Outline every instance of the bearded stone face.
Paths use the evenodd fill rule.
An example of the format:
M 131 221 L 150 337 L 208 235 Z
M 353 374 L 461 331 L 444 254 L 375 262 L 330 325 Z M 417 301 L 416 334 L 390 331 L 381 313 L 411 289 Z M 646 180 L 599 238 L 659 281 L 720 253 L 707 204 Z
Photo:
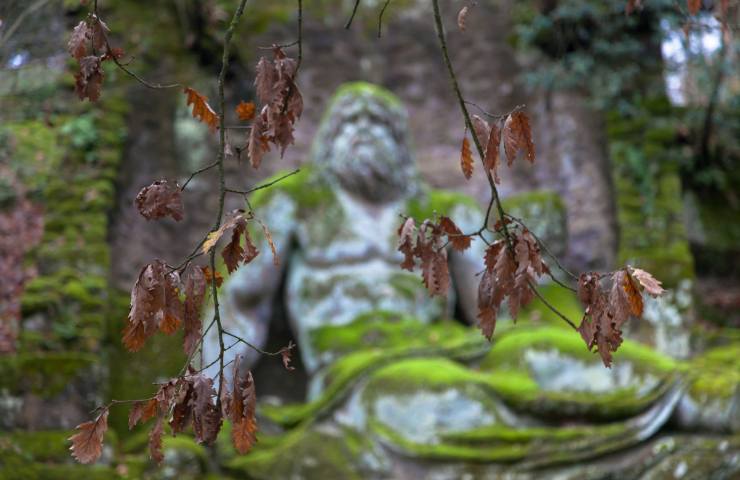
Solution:
M 363 84 L 353 84 L 340 91 L 332 104 L 318 133 L 312 152 L 313 161 L 322 171 L 328 181 L 335 183 L 350 193 L 375 203 L 383 203 L 393 201 L 410 194 L 417 189 L 417 172 L 409 150 L 407 120 L 406 113 L 401 106 L 393 101 L 389 94 L 374 86 Z

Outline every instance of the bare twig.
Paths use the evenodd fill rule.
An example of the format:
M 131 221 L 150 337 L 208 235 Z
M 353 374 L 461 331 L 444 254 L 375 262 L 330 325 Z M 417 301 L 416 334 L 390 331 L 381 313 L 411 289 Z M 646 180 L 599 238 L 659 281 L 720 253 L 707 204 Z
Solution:
M 361 0 L 355 0 L 355 1 L 352 12 L 345 26 L 345 29 L 350 29 L 352 23 L 356 14 Z
M 214 162 L 210 164 L 195 171 L 191 173 L 187 180 L 185 181 L 180 190 L 184 191 L 187 186 L 194 177 L 211 169 L 217 166 L 219 162 Z
M 226 192 L 231 193 L 243 195 L 247 195 L 256 191 L 271 187 L 272 186 L 287 178 L 300 172 L 300 169 L 296 169 L 276 179 L 264 184 L 259 185 L 248 190 L 239 190 L 228 188 L 225 189 Z
M 378 22 L 377 37 L 381 39 L 382 29 L 382 20 L 385 12 L 390 3 L 391 0 L 386 0 L 383 6 L 380 11 L 378 18 Z

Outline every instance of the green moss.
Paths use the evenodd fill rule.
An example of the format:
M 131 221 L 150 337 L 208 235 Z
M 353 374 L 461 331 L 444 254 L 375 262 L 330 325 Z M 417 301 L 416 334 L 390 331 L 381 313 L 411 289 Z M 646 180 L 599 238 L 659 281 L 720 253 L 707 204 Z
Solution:
M 32 392 L 47 397 L 53 396 L 60 392 L 75 378 L 97 363 L 98 359 L 94 355 L 75 352 L 49 352 L 47 353 L 20 353 L 12 357 L 8 356 L 0 357 L 0 389 L 6 389 L 12 393 Z
M 600 361 L 596 355 L 588 350 L 581 337 L 577 333 L 567 329 L 547 327 L 539 328 L 515 329 L 499 337 L 481 364 L 481 368 L 496 370 L 513 366 L 520 367 L 521 355 L 528 349 L 556 349 L 562 353 L 587 362 L 596 362 Z M 680 364 L 671 358 L 663 355 L 644 345 L 626 340 L 613 355 L 614 362 L 627 361 L 635 363 L 637 367 L 660 373 L 670 373 L 679 368 Z
M 435 213 L 442 215 L 450 214 L 454 208 L 461 205 L 476 210 L 480 210 L 480 208 L 474 199 L 466 195 L 454 192 L 434 189 L 436 190 L 427 190 L 422 196 L 410 200 L 406 206 L 405 213 L 419 221 L 429 218 L 431 219 Z
M 250 198 L 250 204 L 256 209 L 266 206 L 275 195 L 285 195 L 294 201 L 299 208 L 307 210 L 314 210 L 322 206 L 332 203 L 334 195 L 329 187 L 317 179 L 314 173 L 314 169 L 309 166 L 303 166 L 299 172 L 280 181 L 270 188 L 256 191 Z M 287 175 L 290 171 L 281 171 L 262 182 L 264 184 L 275 181 Z
M 736 342 L 729 345 L 712 349 L 691 361 L 689 370 L 692 381 L 690 388 L 691 394 L 700 399 L 713 398 L 727 399 L 735 394 L 740 384 L 740 342 Z

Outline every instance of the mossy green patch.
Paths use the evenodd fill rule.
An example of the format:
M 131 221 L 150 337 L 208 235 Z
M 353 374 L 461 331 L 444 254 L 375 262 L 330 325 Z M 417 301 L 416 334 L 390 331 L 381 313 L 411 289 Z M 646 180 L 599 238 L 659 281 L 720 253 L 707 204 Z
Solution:
M 91 354 L 75 352 L 25 352 L 10 356 L 0 357 L 0 389 L 5 389 L 14 394 L 29 392 L 47 397 L 55 395 L 63 390 L 77 376 L 90 373 L 86 370 L 96 364 L 97 358 Z
M 405 213 L 419 221 L 427 218 L 431 219 L 435 213 L 439 215 L 448 215 L 456 207 L 461 205 L 476 210 L 480 210 L 479 206 L 473 198 L 466 195 L 454 192 L 434 189 L 425 191 L 419 196 L 408 201 L 405 209 Z
M 735 342 L 728 345 L 712 349 L 704 353 L 690 362 L 689 373 L 692 380 L 689 391 L 699 399 L 712 398 L 726 399 L 734 396 L 740 387 L 740 342 Z

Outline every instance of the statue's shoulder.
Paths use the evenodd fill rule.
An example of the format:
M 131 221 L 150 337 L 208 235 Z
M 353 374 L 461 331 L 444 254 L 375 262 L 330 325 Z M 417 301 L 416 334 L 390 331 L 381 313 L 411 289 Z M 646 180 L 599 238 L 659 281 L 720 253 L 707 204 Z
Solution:
M 479 212 L 481 209 L 477 201 L 470 196 L 457 192 L 441 189 L 435 189 L 424 186 L 420 192 L 408 201 L 406 207 L 408 215 L 412 216 L 419 220 L 432 217 L 434 213 L 445 215 L 453 215 L 455 211 L 462 209 L 469 212 Z
M 268 205 L 275 199 L 279 198 L 281 202 L 291 201 L 301 208 L 315 206 L 327 200 L 333 194 L 326 184 L 321 180 L 312 166 L 301 166 L 297 174 L 290 170 L 280 171 L 260 183 L 260 185 L 271 185 L 268 187 L 254 192 L 250 198 L 250 204 L 255 208 Z

